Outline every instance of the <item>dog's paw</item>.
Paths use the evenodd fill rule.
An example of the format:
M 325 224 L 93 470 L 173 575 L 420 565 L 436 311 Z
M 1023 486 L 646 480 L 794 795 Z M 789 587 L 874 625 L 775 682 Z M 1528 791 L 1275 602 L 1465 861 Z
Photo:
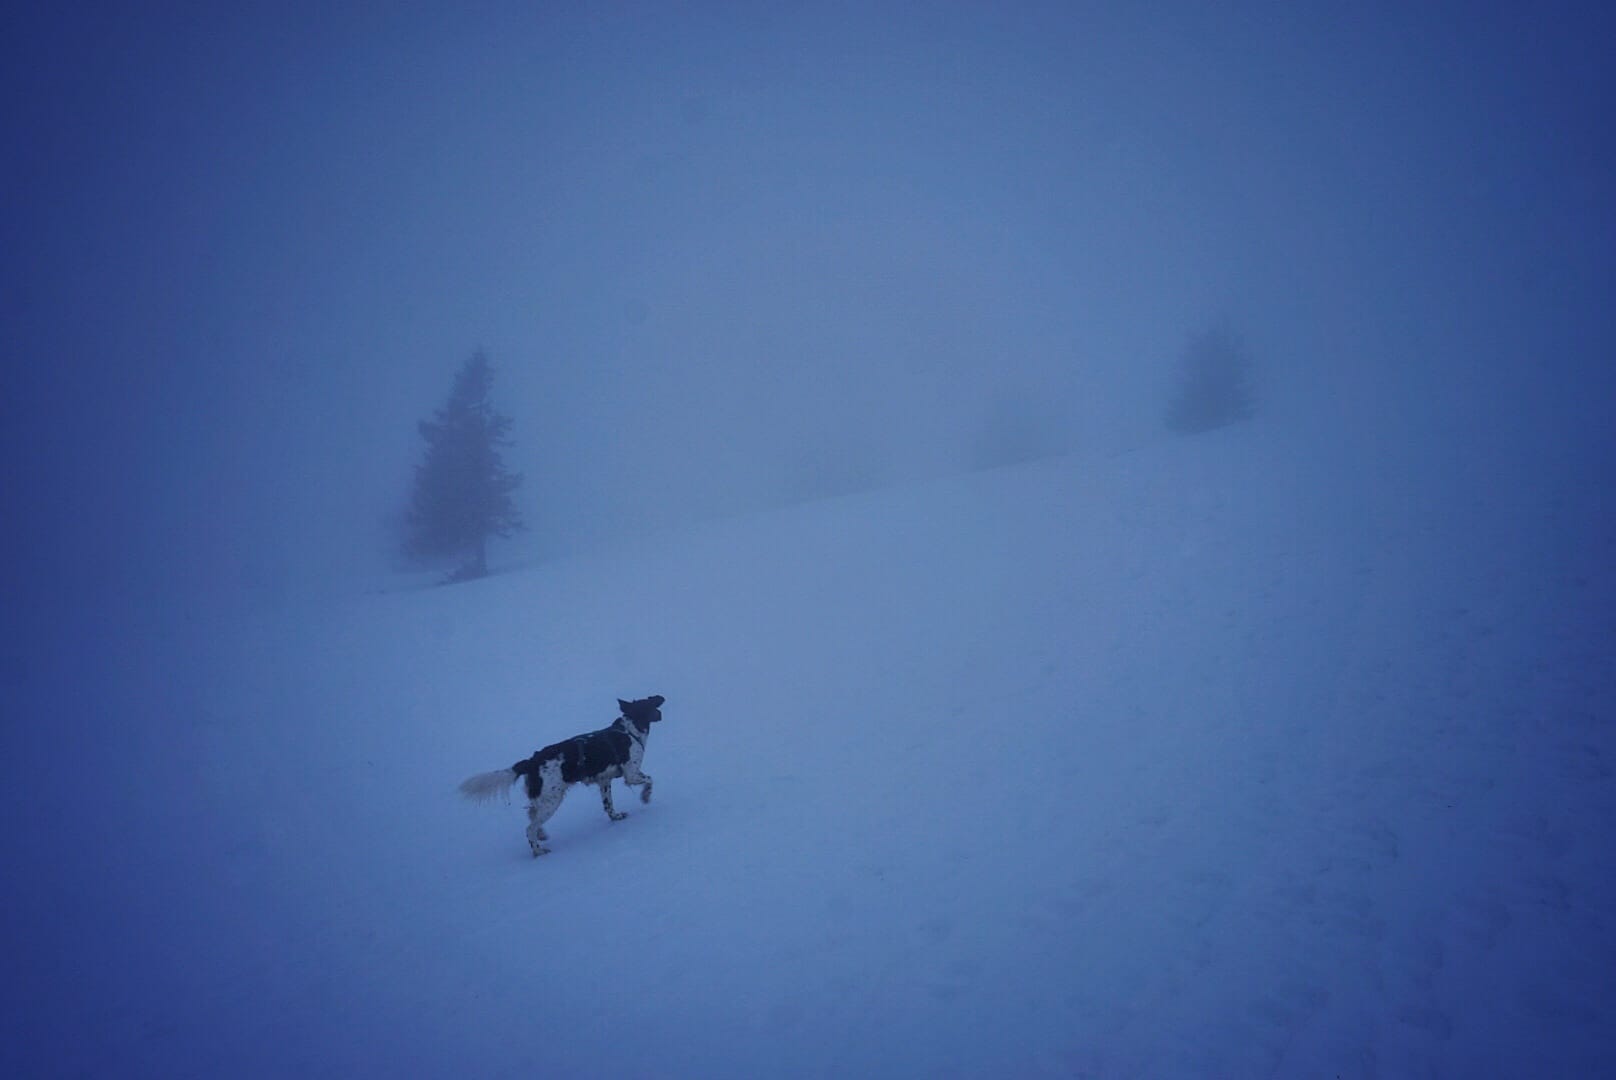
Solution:
M 649 784 L 641 789 L 640 798 L 642 803 L 648 804 L 651 798 L 651 789 Z
M 628 816 L 628 812 L 612 812 L 609 816 L 611 821 L 620 821 Z
M 537 857 L 550 853 L 551 849 L 543 846 L 536 846 L 532 848 L 532 856 Z

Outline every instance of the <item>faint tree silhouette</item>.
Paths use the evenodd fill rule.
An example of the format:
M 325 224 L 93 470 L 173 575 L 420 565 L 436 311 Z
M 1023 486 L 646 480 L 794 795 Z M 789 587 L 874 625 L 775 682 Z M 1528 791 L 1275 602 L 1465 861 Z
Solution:
M 499 450 L 509 444 L 510 418 L 495 411 L 488 401 L 493 372 L 485 353 L 479 349 L 464 363 L 455 378 L 448 402 L 428 421 L 420 421 L 418 428 L 427 445 L 423 461 L 416 468 L 409 506 L 405 514 L 404 553 L 420 563 L 458 557 L 462 561 L 449 580 L 467 580 L 487 575 L 487 542 L 490 536 L 506 537 L 525 527 L 510 495 L 522 479 L 505 468 Z
M 1251 383 L 1251 362 L 1242 340 L 1225 321 L 1191 336 L 1182 355 L 1177 389 L 1168 406 L 1164 422 L 1170 430 L 1183 434 L 1204 432 L 1249 418 L 1254 410 L 1254 395 Z

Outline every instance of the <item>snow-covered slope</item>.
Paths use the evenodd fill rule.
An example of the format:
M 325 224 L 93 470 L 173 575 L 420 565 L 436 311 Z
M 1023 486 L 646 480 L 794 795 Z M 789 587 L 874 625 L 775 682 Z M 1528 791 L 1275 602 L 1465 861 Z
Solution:
M 1496 473 L 1434 489 L 1406 460 L 1293 452 L 1304 440 L 1254 426 L 1105 458 L 1051 460 L 625 541 L 621 549 L 457 587 L 358 598 L 218 627 L 204 642 L 132 643 L 93 700 L 131 712 L 113 736 L 74 720 L 14 747 L 31 778 L 7 794 L 13 864 L 37 867 L 16 890 L 24 960 L 8 981 L 8 1074 L 535 1077 L 599 1071 L 626 1076 L 1591 1076 L 1616 1068 L 1616 882 L 1610 545 L 1551 482 Z M 575 791 L 550 824 L 553 855 L 528 856 L 520 807 L 461 803 L 455 783 L 614 717 L 614 697 L 667 696 L 646 757 L 656 799 L 611 825 L 588 789 Z

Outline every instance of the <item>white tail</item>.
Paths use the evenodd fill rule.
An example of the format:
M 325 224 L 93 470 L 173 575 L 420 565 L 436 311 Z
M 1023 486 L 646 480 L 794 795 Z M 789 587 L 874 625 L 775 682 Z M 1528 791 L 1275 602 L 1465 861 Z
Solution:
M 461 783 L 458 788 L 464 796 L 472 800 L 482 802 L 503 795 L 508 799 L 508 788 L 517 780 L 517 775 L 513 769 L 508 768 L 474 775 Z

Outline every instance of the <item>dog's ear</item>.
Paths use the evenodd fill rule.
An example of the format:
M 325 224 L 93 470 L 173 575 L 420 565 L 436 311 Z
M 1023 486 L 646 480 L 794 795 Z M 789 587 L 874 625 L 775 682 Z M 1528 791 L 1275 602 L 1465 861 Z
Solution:
M 630 703 L 626 702 L 622 699 L 616 699 L 621 712 L 626 715 L 630 709 Z

